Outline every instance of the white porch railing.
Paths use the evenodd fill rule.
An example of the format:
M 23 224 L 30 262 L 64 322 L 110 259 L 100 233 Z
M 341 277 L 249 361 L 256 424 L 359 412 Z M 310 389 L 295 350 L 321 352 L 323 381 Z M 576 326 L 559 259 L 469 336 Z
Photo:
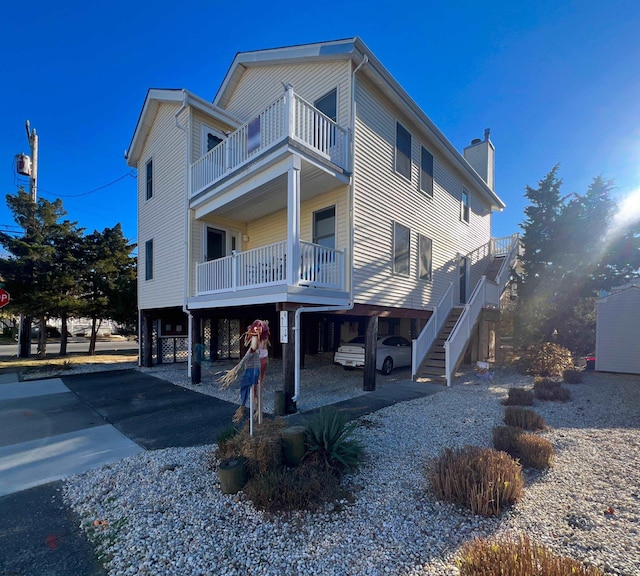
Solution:
M 230 256 L 198 264 L 196 270 L 196 285 L 197 295 L 214 294 L 281 284 L 300 285 L 341 290 L 345 290 L 344 251 L 332 249 L 304 241 L 300 242 L 300 264 L 293 279 L 287 278 L 287 241 L 283 241 L 242 252 L 235 252 Z
M 518 234 L 516 233 L 508 237 L 492 240 L 497 244 L 492 248 L 494 256 L 504 256 L 504 260 L 496 277 L 496 283 L 501 293 L 509 278 L 511 270 L 518 256 L 520 243 Z
M 257 155 L 282 141 L 286 136 L 303 144 L 315 152 L 323 156 L 342 169 L 348 169 L 348 131 L 329 118 L 288 88 L 285 93 L 254 118 L 242 126 L 223 141 L 191 165 L 191 192 L 192 196 L 206 189 L 226 175 L 247 163 Z
M 412 341 L 412 379 L 416 376 L 419 366 L 431 347 L 453 307 L 453 282 L 450 282 L 448 287 L 438 303 L 435 307 L 432 314 L 417 339 Z

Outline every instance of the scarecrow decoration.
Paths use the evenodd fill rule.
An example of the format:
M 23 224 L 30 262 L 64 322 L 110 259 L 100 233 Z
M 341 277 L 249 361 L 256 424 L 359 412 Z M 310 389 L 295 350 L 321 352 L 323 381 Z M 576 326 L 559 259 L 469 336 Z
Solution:
M 255 320 L 247 329 L 244 335 L 244 343 L 248 348 L 247 352 L 238 364 L 217 380 L 223 388 L 228 388 L 237 380 L 241 370 L 245 369 L 240 383 L 241 405 L 236 412 L 233 418 L 233 422 L 240 422 L 244 415 L 244 408 L 249 398 L 250 404 L 250 434 L 253 435 L 253 421 L 256 416 L 258 424 L 262 424 L 262 396 L 264 380 L 268 362 L 269 328 L 268 321 L 262 320 Z M 258 409 L 254 415 L 254 404 Z

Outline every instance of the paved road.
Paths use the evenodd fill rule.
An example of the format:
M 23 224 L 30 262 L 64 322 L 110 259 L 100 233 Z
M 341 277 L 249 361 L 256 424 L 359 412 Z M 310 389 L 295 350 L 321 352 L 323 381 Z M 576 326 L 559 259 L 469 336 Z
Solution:
M 138 343 L 134 341 L 120 340 L 96 341 L 96 350 L 99 352 L 105 352 L 109 351 L 115 353 L 134 350 L 138 350 Z M 89 340 L 75 338 L 68 341 L 67 348 L 67 352 L 71 354 L 81 353 L 87 353 L 89 346 Z M 0 344 L 0 360 L 8 360 L 16 357 L 17 353 L 17 343 L 15 344 Z M 48 341 L 47 346 L 47 356 L 55 356 L 59 355 L 60 344 L 59 341 Z M 37 345 L 32 342 L 31 349 L 31 353 L 35 357 L 37 350 Z

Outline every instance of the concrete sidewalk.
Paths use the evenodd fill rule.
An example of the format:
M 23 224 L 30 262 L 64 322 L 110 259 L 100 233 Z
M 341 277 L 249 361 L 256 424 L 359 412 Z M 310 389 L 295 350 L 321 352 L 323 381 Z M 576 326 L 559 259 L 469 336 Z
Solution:
M 60 378 L 23 382 L 7 382 L 0 384 L 0 420 L 3 424 L 0 430 L 0 497 L 9 494 L 67 477 L 139 452 L 143 449 L 105 421 L 66 387 Z

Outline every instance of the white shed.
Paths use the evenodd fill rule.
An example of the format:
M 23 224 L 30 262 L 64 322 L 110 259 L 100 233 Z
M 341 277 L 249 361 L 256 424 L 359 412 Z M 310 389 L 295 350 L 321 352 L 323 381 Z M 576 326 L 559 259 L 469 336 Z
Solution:
M 635 284 L 630 284 L 614 290 L 612 293 L 600 299 L 597 305 L 596 347 L 596 356 L 595 369 L 599 371 L 640 374 L 640 281 Z

